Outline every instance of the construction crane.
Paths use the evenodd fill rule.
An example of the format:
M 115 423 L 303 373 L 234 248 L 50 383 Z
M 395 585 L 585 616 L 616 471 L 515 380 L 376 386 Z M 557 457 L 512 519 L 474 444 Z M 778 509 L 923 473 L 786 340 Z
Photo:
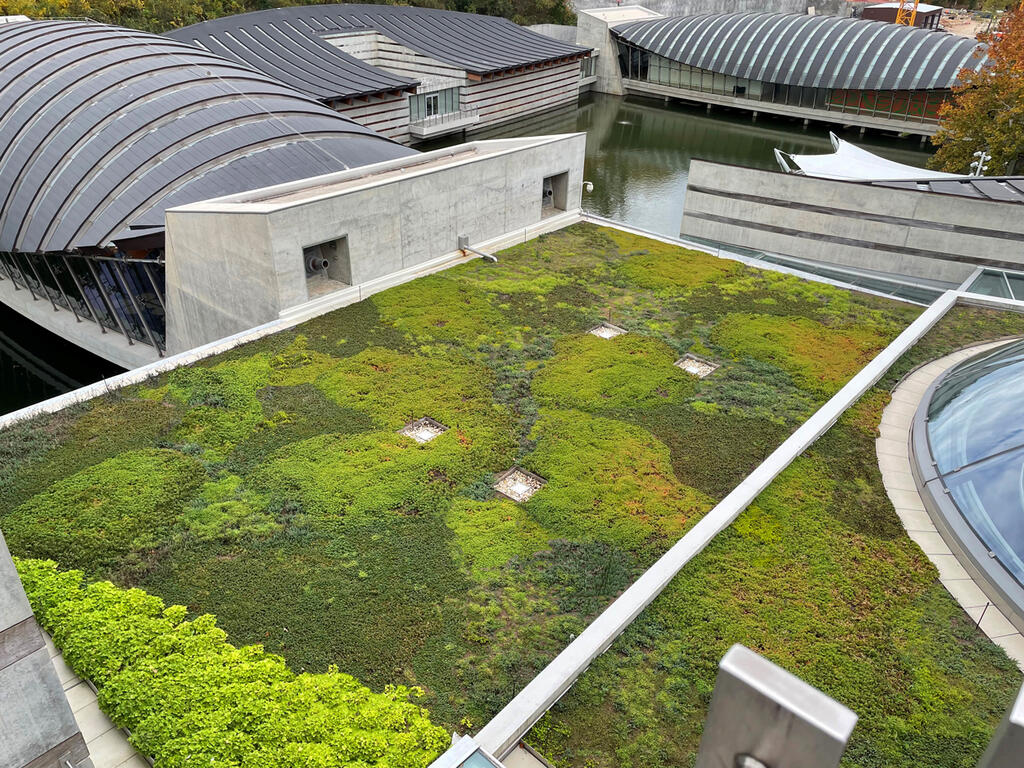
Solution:
M 916 17 L 919 0 L 898 0 L 899 4 L 894 22 L 896 25 L 915 26 Z

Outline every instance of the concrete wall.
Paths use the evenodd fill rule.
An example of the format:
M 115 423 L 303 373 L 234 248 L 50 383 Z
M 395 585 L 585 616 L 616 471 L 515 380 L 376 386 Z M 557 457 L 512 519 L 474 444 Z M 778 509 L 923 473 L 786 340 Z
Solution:
M 88 750 L 74 718 L 17 573 L 4 539 L 0 533 L 0 764 L 6 768 L 66 768 L 65 763 L 83 768 L 91 768 Z
M 348 243 L 353 285 L 359 285 L 430 261 L 456 250 L 458 235 L 467 234 L 471 245 L 540 223 L 543 178 L 568 171 L 568 209 L 580 208 L 586 135 L 573 134 L 551 137 L 477 142 L 329 176 L 173 209 L 166 213 L 168 351 L 179 352 L 276 319 L 282 312 L 310 300 L 301 256 L 304 247 L 345 237 Z
M 924 192 L 883 188 L 860 183 L 826 180 L 695 160 L 691 162 L 681 229 L 684 235 L 827 263 L 955 283 L 963 281 L 977 266 L 988 265 L 1017 269 L 1024 269 L 1024 211 L 1020 205 Z
M 551 38 L 570 43 L 576 43 L 576 26 L 551 24 L 537 24 L 527 26 L 528 29 Z

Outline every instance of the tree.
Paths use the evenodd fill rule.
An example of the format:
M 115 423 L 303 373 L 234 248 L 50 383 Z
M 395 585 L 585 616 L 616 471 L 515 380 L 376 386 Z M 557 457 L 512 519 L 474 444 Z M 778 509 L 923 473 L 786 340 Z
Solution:
M 996 33 L 987 36 L 989 61 L 979 70 L 965 69 L 960 72 L 958 84 L 953 87 L 953 98 L 940 109 L 940 129 L 931 141 L 939 148 L 931 163 L 932 167 L 952 172 L 967 173 L 976 151 L 987 151 L 991 157 L 988 166 L 990 175 L 1003 175 L 1024 172 L 1024 8 L 1005 13 Z

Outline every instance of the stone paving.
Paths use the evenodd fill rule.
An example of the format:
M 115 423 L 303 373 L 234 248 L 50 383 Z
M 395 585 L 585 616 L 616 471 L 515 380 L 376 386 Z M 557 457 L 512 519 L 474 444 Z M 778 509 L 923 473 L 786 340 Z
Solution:
M 908 534 L 921 548 L 938 569 L 941 582 L 975 622 L 980 621 L 980 629 L 999 646 L 1024 670 L 1024 637 L 989 599 L 946 544 L 932 522 L 924 506 L 911 473 L 909 439 L 913 417 L 927 389 L 945 370 L 982 351 L 1000 345 L 1003 341 L 976 346 L 956 352 L 918 368 L 900 383 L 892 393 L 892 400 L 883 412 L 876 447 L 883 484 Z
M 45 643 L 69 704 L 89 751 L 94 768 L 150 768 L 150 763 L 131 746 L 124 731 L 116 727 L 108 717 L 99 708 L 96 695 L 89 684 L 74 674 L 48 635 L 44 633 Z

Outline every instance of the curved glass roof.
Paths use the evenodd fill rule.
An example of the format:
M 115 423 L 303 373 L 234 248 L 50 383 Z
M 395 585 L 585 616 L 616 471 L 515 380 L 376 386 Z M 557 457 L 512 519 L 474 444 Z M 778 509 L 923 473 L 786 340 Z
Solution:
M 975 357 L 953 369 L 937 387 L 928 406 L 927 432 L 930 450 L 936 470 L 961 514 L 992 554 L 1019 583 L 1024 584 L 1024 408 L 1024 342 L 1015 342 Z

